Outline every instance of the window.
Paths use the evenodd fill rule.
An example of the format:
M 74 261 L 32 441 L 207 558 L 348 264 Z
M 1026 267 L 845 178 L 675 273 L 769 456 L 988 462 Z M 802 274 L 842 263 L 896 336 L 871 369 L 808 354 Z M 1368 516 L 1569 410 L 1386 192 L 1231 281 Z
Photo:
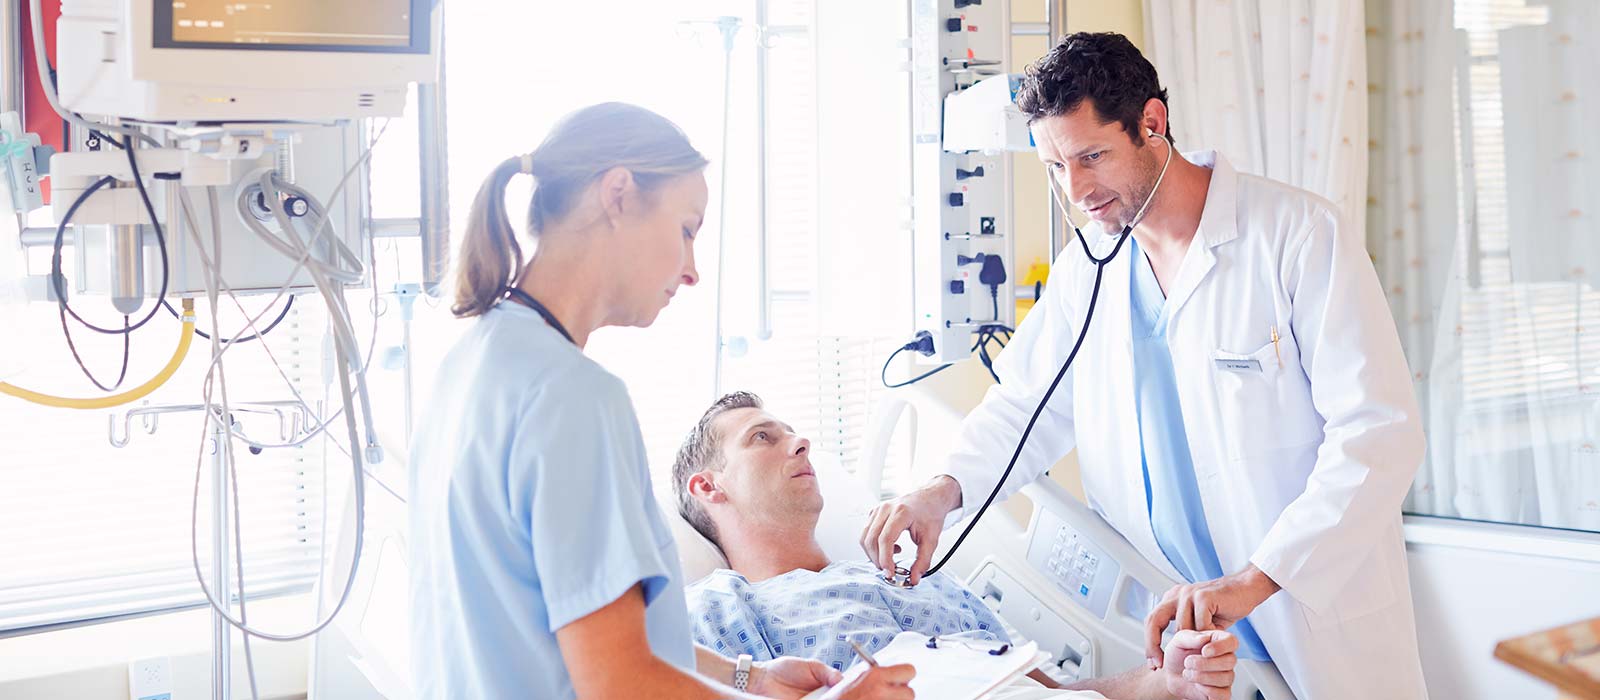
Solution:
M 1426 56 L 1454 58 L 1455 183 L 1460 226 L 1438 250 L 1412 251 L 1407 266 L 1435 276 L 1443 290 L 1435 321 L 1423 333 L 1407 334 L 1408 354 L 1419 377 L 1429 441 L 1428 460 L 1408 501 L 1408 512 L 1600 532 L 1600 307 L 1600 248 L 1593 200 L 1597 149 L 1592 127 L 1600 115 L 1591 65 L 1600 54 L 1587 34 L 1597 17 L 1594 3 L 1520 0 L 1453 0 L 1452 32 L 1429 32 L 1427 39 L 1445 43 L 1444 51 L 1427 49 Z M 1385 274 L 1403 329 L 1436 313 L 1396 292 L 1417 275 L 1395 266 Z M 1416 203 L 1431 183 L 1406 182 L 1403 174 L 1397 190 L 1379 191 L 1393 182 L 1374 181 L 1374 196 Z M 1420 43 L 1425 36 L 1414 27 L 1400 38 Z M 1396 107 L 1391 116 L 1402 119 L 1419 107 Z M 1420 89 L 1406 92 L 1406 101 L 1422 103 Z
M 879 336 L 905 336 L 909 305 L 908 237 L 902 225 L 909 191 L 907 157 L 895 129 L 904 130 L 905 77 L 893 59 L 904 30 L 903 8 L 865 13 L 834 0 L 760 0 L 702 5 L 690 16 L 682 7 L 641 1 L 543 6 L 504 2 L 493 11 L 453 14 L 448 22 L 451 213 L 455 231 L 461 231 L 476 187 L 497 161 L 533 149 L 556 119 L 574 109 L 609 98 L 642 104 L 676 121 L 712 162 L 707 169 L 711 209 L 696 247 L 700 285 L 683 291 L 649 329 L 603 329 L 592 338 L 586 352 L 629 385 L 659 489 L 683 437 L 720 390 L 753 390 L 825 451 L 836 452 L 849 464 L 861 447 L 867 414 L 876 398 L 878 367 L 893 347 Z M 418 313 L 417 365 L 436 362 L 463 327 L 441 306 Z M 530 57 L 560 57 L 561 76 L 576 71 L 584 80 L 538 77 L 557 66 L 536 66 L 524 84 L 502 80 L 507 45 L 539 46 Z M 761 227 L 765 226 L 771 337 L 760 337 Z M 817 41 L 851 42 L 871 36 L 852 61 L 821 61 Z M 727 63 L 720 34 L 709 21 L 720 15 L 739 17 L 740 27 Z M 398 217 L 415 213 L 398 193 L 379 191 L 374 208 Z M 512 222 L 520 228 L 529 185 L 519 178 L 511 187 Z M 726 153 L 722 152 L 724 66 L 732 66 Z M 717 290 L 721 291 L 723 348 L 718 343 Z M 607 28 L 600 36 L 568 30 L 577 26 Z M 858 189 L 864 180 L 878 189 L 868 201 Z M 410 173 L 389 177 L 410 187 Z M 824 196 L 840 203 L 823 210 Z
M 1542 81 L 1523 78 L 1545 72 L 1534 63 L 1548 43 L 1560 44 L 1561 25 L 1551 23 L 1551 8 L 1518 0 L 1459 0 L 1455 22 L 1466 38 L 1464 60 L 1469 94 L 1458 99 L 1458 137 L 1462 151 L 1475 166 L 1464 184 L 1471 193 L 1467 244 L 1460 248 L 1468 278 L 1461 305 L 1466 410 L 1496 410 L 1509 404 L 1576 399 L 1600 376 L 1586 376 L 1582 364 L 1600 361 L 1600 337 L 1582 333 L 1584 317 L 1595 317 L 1597 298 L 1579 261 L 1555 253 L 1570 248 L 1570 243 L 1558 241 L 1547 250 L 1539 251 L 1539 242 L 1581 233 L 1564 221 L 1573 210 L 1562 207 L 1565 192 L 1538 187 L 1548 183 L 1532 161 L 1552 154 L 1534 131 L 1541 125 L 1536 113 L 1545 110 Z M 1552 226 L 1558 231 L 1535 231 Z
M 768 299 L 761 299 L 755 236 L 746 236 L 729 247 L 733 264 L 722 290 L 729 320 L 723 333 L 734 342 L 725 356 L 720 384 L 723 390 L 744 389 L 762 395 L 771 411 L 812 439 L 814 449 L 837 455 L 845 468 L 854 470 L 867 440 L 868 416 L 884 389 L 878 375 L 883 361 L 909 334 L 909 266 L 895 261 L 910 261 L 909 234 L 901 225 L 909 190 L 907 75 L 896 70 L 890 56 L 898 38 L 905 35 L 904 14 L 809 0 L 769 0 L 765 115 L 766 213 Z M 856 47 L 849 65 L 819 47 L 840 51 L 845 46 Z M 768 306 L 767 328 L 761 328 L 761 305 Z M 892 466 L 885 471 L 892 476 L 905 471 Z
M 129 433 L 121 417 L 136 404 L 109 411 L 79 411 L 38 406 L 5 395 L 0 402 L 0 562 L 0 635 L 44 626 L 205 604 L 190 563 L 190 514 L 198 459 L 202 474 L 198 509 L 200 567 L 210 579 L 210 454 L 202 452 L 204 421 L 195 413 L 167 414 L 150 424 L 134 419 Z M 314 442 L 307 446 L 252 454 L 239 445 L 236 454 L 245 547 L 245 581 L 251 598 L 310 589 L 320 562 L 324 483 L 322 446 Z M 12 344 L 27 372 L 7 379 L 36 390 L 86 397 L 97 393 L 74 364 L 63 341 L 54 303 L 32 303 L 22 308 L 12 334 L 29 342 Z M 322 318 L 311 297 L 301 299 L 268 340 L 293 385 L 310 397 L 321 397 L 320 365 Z M 286 386 L 257 343 L 233 348 L 226 358 L 231 402 L 290 399 Z M 166 363 L 181 327 L 164 313 L 132 337 L 126 388 L 139 385 Z M 151 405 L 198 404 L 210 347 L 199 338 L 173 380 L 147 398 Z M 122 353 L 121 340 L 76 328 L 73 336 L 86 362 L 102 381 L 115 380 Z M 277 418 L 240 414 L 244 431 L 263 442 L 280 441 Z M 86 317 L 104 324 L 103 298 L 81 298 L 75 305 Z M 108 425 L 128 445 L 119 449 L 109 444 Z M 265 301 L 245 297 L 242 303 L 254 313 Z M 238 328 L 237 316 L 224 313 L 224 329 Z

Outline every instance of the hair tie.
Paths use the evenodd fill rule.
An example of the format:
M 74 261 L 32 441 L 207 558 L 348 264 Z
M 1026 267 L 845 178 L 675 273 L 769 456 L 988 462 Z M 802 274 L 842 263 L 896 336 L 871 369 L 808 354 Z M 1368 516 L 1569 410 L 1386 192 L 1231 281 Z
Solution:
M 533 175 L 534 157 L 533 153 L 529 152 L 521 156 L 520 172 L 524 174 Z

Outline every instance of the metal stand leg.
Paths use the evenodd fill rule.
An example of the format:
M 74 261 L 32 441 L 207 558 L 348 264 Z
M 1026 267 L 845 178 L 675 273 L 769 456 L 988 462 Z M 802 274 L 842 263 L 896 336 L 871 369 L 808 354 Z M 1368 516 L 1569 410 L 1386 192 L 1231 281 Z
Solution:
M 229 468 L 225 445 L 226 435 L 220 423 L 212 426 L 213 509 L 213 547 L 212 586 L 218 601 L 232 601 L 233 593 L 230 572 L 231 552 L 228 523 L 229 485 Z M 212 697 L 216 700 L 231 700 L 231 626 L 220 611 L 212 609 L 213 640 Z M 227 416 L 222 416 L 224 422 L 232 419 Z

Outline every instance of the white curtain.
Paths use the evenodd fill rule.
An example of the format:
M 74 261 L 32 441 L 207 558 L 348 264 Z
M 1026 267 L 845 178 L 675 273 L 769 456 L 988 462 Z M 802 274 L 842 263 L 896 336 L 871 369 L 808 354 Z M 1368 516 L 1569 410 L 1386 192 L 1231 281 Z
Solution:
M 1446 284 L 1453 267 L 1458 225 L 1453 85 L 1458 42 L 1452 32 L 1452 0 L 1367 0 L 1368 93 L 1370 102 L 1370 192 L 1367 198 L 1368 247 L 1385 286 L 1431 438 L 1455 434 L 1457 410 L 1434 410 L 1430 382 L 1436 371 L 1459 377 L 1455 311 L 1442 313 Z M 1429 462 L 1419 473 L 1406 510 L 1442 514 L 1450 513 L 1447 501 L 1455 483 L 1450 470 L 1436 467 L 1454 463 L 1452 439 L 1432 439 Z M 1435 357 L 1436 336 L 1441 328 L 1448 332 L 1436 341 L 1446 349 Z
M 1173 134 L 1182 150 L 1217 149 L 1240 171 L 1261 175 L 1319 193 L 1337 204 L 1358 232 L 1364 224 L 1367 174 L 1367 84 L 1362 5 L 1344 0 L 1145 0 L 1147 52 L 1169 92 Z

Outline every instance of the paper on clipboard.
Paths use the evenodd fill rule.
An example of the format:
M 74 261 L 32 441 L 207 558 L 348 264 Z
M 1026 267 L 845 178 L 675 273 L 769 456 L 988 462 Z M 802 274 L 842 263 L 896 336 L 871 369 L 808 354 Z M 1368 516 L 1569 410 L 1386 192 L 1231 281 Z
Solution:
M 1040 651 L 1035 642 L 1013 647 L 1002 655 L 992 655 L 980 647 L 958 643 L 942 643 L 936 648 L 927 647 L 928 635 L 908 631 L 898 634 L 888 645 L 872 655 L 880 665 L 887 666 L 910 663 L 917 671 L 910 685 L 918 700 L 979 700 L 1037 667 L 1049 659 L 1049 653 Z M 867 664 L 858 662 L 844 672 L 844 683 L 867 671 Z M 826 694 L 821 689 L 805 697 L 818 699 Z

